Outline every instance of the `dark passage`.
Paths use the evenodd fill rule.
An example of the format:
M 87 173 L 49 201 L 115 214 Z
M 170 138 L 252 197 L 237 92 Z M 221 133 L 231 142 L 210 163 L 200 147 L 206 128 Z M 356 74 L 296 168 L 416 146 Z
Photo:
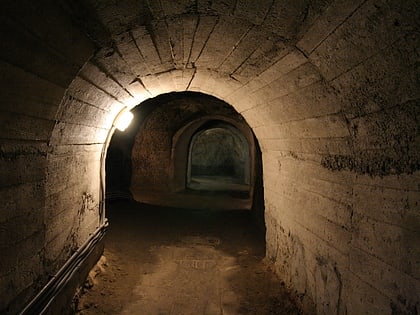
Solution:
M 107 237 L 104 255 L 91 274 L 77 302 L 78 314 L 128 314 L 133 315 L 182 314 L 186 315 L 209 314 L 300 314 L 292 302 L 284 287 L 264 264 L 265 247 L 264 234 L 255 226 L 251 211 L 202 211 L 159 207 L 144 205 L 132 202 L 117 202 L 108 206 L 107 215 L 111 223 Z

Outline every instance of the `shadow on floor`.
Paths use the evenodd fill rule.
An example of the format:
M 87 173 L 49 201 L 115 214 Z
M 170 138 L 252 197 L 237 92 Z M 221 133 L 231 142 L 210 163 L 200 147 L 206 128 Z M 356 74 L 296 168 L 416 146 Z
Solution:
M 78 300 L 78 314 L 114 314 L 139 315 L 178 314 L 191 315 L 206 314 L 210 315 L 245 314 L 300 314 L 281 283 L 269 270 L 263 261 L 265 250 L 264 236 L 253 222 L 253 217 L 249 211 L 215 211 L 193 210 L 157 207 L 131 202 L 118 202 L 108 205 L 107 212 L 110 224 L 104 256 L 92 272 L 82 295 Z

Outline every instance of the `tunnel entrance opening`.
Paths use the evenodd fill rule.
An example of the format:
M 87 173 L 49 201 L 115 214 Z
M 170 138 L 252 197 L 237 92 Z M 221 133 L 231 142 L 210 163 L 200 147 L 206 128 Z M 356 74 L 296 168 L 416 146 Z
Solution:
M 183 126 L 172 129 L 170 141 L 166 142 L 163 131 L 169 121 L 162 118 L 163 111 L 154 117 L 154 109 L 147 115 L 144 106 L 142 111 L 135 113 L 134 124 L 123 133 L 116 131 L 111 141 L 106 158 L 107 185 L 114 193 L 107 193 L 107 217 L 110 223 L 103 256 L 91 274 L 88 283 L 94 285 L 77 300 L 77 314 L 92 315 L 105 314 L 168 314 L 237 313 L 244 309 L 251 314 L 275 314 L 281 304 L 281 312 L 298 315 L 298 311 L 284 288 L 264 264 L 265 250 L 265 234 L 260 225 L 263 214 L 261 155 L 258 144 L 251 133 L 246 134 L 243 127 L 230 117 L 209 115 L 185 121 Z M 162 157 L 154 148 L 162 148 L 162 143 L 169 143 L 174 177 L 183 188 L 179 190 L 169 187 L 166 196 L 178 194 L 167 204 L 155 204 L 152 190 L 143 189 L 145 195 L 150 194 L 152 203 L 129 199 L 134 172 L 145 165 L 135 158 L 135 153 L 152 153 Z M 243 191 L 248 199 L 253 193 L 252 208 L 232 210 L 228 207 L 198 209 L 178 206 L 176 201 L 187 196 L 190 190 L 194 190 L 195 202 L 205 203 L 209 200 L 220 198 L 223 203 L 228 199 L 224 192 Z M 156 169 L 148 169 L 149 174 L 156 174 Z M 104 299 L 103 295 L 112 296 L 114 299 Z
M 255 206 L 255 196 L 260 199 L 258 208 L 263 209 L 263 200 L 257 192 L 262 189 L 262 167 L 260 167 L 261 153 L 258 149 L 258 144 L 251 129 L 240 114 L 227 103 L 211 96 L 195 92 L 176 92 L 165 94 L 148 100 L 131 110 L 135 115 L 132 125 L 123 133 L 116 131 L 111 139 L 106 160 L 106 199 L 133 199 L 139 202 L 155 205 L 199 209 L 242 209 L 253 210 Z
M 106 201 L 126 199 L 153 205 L 193 209 L 216 210 L 251 210 L 258 219 L 260 227 L 264 230 L 264 201 L 261 150 L 251 129 L 240 114 L 227 103 L 209 95 L 193 92 L 175 92 L 162 95 L 146 101 L 133 109 L 134 118 L 132 124 L 123 132 L 116 130 L 112 136 L 106 155 Z
M 187 188 L 200 191 L 248 191 L 250 182 L 250 149 L 248 141 L 245 137 L 238 129 L 231 125 L 220 121 L 211 121 L 205 125 L 193 135 L 189 149 L 189 154 L 187 178 Z
M 134 109 L 134 123 L 123 133 L 116 131 L 109 146 L 106 159 L 107 189 L 113 190 L 115 194 L 107 193 L 107 215 L 110 225 L 105 245 L 104 255 L 94 271 L 96 285 L 80 299 L 78 309 L 80 314 L 126 313 L 134 314 L 140 312 L 150 314 L 166 313 L 186 314 L 213 313 L 217 310 L 236 313 L 240 307 L 247 307 L 251 313 L 271 314 L 276 306 L 270 301 L 284 295 L 282 285 L 272 286 L 273 275 L 266 272 L 263 260 L 265 253 L 265 230 L 260 228 L 263 221 L 264 201 L 262 190 L 261 152 L 251 130 L 239 115 L 224 102 L 198 93 L 173 93 L 149 101 Z M 118 305 L 113 301 L 103 301 L 103 294 L 111 295 L 120 301 Z M 288 307 L 294 307 L 292 303 L 286 301 Z

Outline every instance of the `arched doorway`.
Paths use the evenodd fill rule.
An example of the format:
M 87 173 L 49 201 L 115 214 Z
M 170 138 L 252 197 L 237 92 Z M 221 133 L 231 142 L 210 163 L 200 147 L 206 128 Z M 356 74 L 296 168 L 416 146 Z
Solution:
M 222 121 L 210 121 L 200 128 L 193 136 L 190 143 L 189 150 L 188 168 L 187 177 L 187 188 L 197 190 L 210 190 L 214 191 L 223 190 L 248 190 L 250 182 L 250 146 L 246 138 L 239 129 L 232 125 Z

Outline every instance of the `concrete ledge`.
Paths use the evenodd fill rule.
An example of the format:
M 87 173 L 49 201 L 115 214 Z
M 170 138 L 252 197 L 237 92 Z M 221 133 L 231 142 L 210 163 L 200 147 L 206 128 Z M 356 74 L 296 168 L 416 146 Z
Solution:
M 125 200 L 133 200 L 133 198 L 130 192 L 129 191 L 117 190 L 107 190 L 106 193 L 106 198 L 105 196 L 106 201 Z
M 137 193 L 133 193 L 134 200 L 138 202 L 152 205 L 201 210 L 252 210 L 252 200 L 246 191 L 245 196 L 243 192 L 229 192 L 231 193 L 210 191 L 206 192 L 202 191 L 187 190 L 171 193 L 166 193 L 150 191 L 142 191 Z

